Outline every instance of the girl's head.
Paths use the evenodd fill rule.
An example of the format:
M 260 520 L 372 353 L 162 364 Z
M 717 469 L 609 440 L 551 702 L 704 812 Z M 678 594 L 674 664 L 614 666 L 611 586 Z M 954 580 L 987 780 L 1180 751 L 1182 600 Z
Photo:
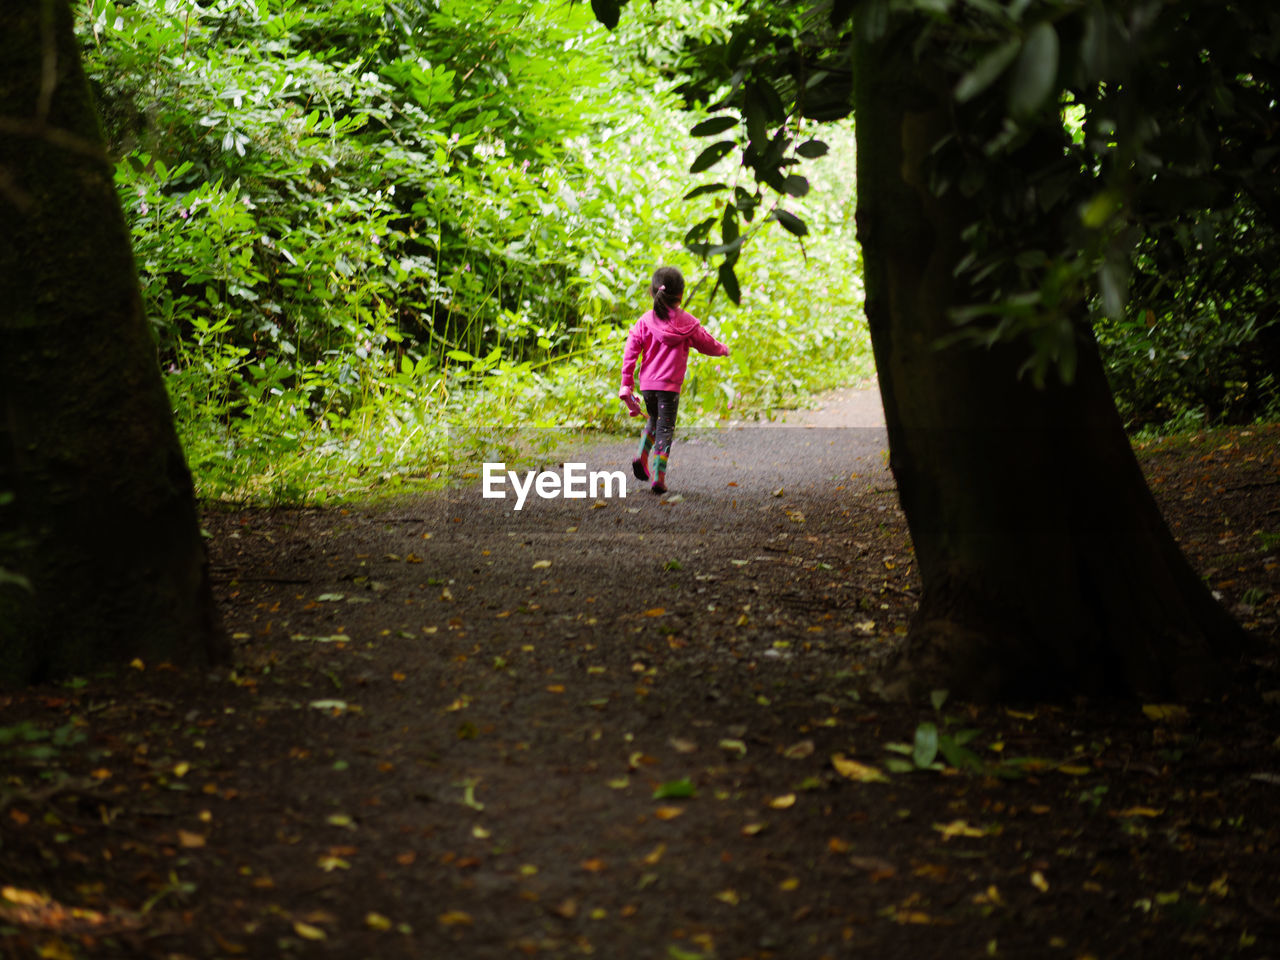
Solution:
M 651 293 L 653 300 L 653 313 L 662 320 L 669 319 L 670 311 L 681 302 L 684 291 L 684 280 L 679 270 L 671 266 L 662 266 L 654 273 L 651 285 Z

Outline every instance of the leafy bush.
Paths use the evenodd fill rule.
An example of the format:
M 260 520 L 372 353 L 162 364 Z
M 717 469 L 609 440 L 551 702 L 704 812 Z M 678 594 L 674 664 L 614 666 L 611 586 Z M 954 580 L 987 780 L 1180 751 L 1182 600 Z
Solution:
M 501 428 L 542 421 L 592 428 L 620 425 L 614 394 L 623 332 L 644 308 L 648 276 L 657 262 L 677 262 L 695 282 L 703 270 L 680 243 L 700 207 L 683 199 L 695 146 L 684 133 L 692 123 L 657 70 L 678 49 L 673 22 L 716 30 L 726 15 L 713 3 L 660 5 L 621 43 L 605 34 L 584 8 L 461 1 L 443 6 L 344 0 L 322 5 L 293 0 L 219 0 L 200 6 L 165 0 L 93 0 L 80 13 L 86 65 L 99 95 L 148 310 L 183 439 L 202 495 L 282 501 L 358 493 L 378 484 L 441 476 L 466 459 L 476 422 Z M 754 242 L 738 310 L 704 284 L 688 305 L 736 348 L 731 364 L 702 365 L 688 385 L 690 414 L 710 418 L 793 402 L 806 391 L 848 378 L 857 343 L 860 284 L 851 243 L 817 237 L 804 254 L 773 229 Z M 852 148 L 828 161 L 833 193 L 811 201 L 810 217 L 842 233 L 852 209 Z

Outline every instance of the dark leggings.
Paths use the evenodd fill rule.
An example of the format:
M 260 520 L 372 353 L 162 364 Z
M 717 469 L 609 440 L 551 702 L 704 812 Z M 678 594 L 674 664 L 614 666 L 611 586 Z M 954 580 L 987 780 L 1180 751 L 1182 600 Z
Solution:
M 678 409 L 679 394 L 671 391 L 645 390 L 643 395 L 648 416 L 647 430 L 655 439 L 655 452 L 660 456 L 669 457 Z

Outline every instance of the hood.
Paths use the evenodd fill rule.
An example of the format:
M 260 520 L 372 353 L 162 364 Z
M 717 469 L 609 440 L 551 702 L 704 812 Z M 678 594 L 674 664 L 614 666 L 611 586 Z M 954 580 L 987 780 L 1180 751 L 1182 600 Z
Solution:
M 672 346 L 678 346 L 689 338 L 694 332 L 698 326 L 698 321 L 690 314 L 677 307 L 670 311 L 669 319 L 664 321 L 650 310 L 647 318 L 648 323 L 655 336 L 663 343 Z

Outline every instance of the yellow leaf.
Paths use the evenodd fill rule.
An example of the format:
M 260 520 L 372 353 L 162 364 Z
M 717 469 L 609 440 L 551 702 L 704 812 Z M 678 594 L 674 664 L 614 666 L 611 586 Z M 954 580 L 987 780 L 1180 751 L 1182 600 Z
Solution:
M 878 768 L 862 764 L 848 759 L 842 754 L 834 754 L 831 759 L 832 764 L 839 774 L 845 778 L 859 782 L 888 782 L 888 776 Z
M 179 844 L 185 848 L 203 848 L 206 844 L 206 838 L 200 834 L 180 829 L 178 832 Z
M 325 931 L 320 928 L 297 920 L 293 925 L 293 929 L 297 934 L 305 939 L 314 941 L 323 940 L 327 938 Z
M 606 863 L 602 860 L 598 858 L 593 858 L 583 861 L 580 865 L 584 871 L 595 873 L 603 872 L 606 868 Z
M 796 794 L 784 794 L 772 798 L 768 801 L 768 805 L 774 809 L 787 809 L 795 805 L 796 799 Z
M 1012 709 L 1006 709 L 1006 714 L 1011 717 L 1017 719 L 1032 720 L 1036 719 L 1036 714 L 1034 713 L 1020 711 Z
M 317 861 L 317 866 L 327 872 L 331 872 L 337 869 L 350 869 L 350 862 L 336 856 L 322 856 Z
M 644 616 L 649 617 L 660 617 L 666 614 L 665 608 L 661 607 L 655 607 L 644 611 Z
M 644 857 L 642 859 L 642 863 L 647 866 L 653 866 L 659 863 L 668 846 L 664 843 L 660 843 L 657 847 Z
M 1043 894 L 1049 891 L 1049 884 L 1041 871 L 1033 871 L 1029 878 L 1032 885 Z
M 64 943 L 60 940 L 50 940 L 40 945 L 37 949 L 37 955 L 44 960 L 75 960 L 75 953 Z
M 190 771 L 190 764 L 184 761 L 185 762 L 180 762 L 174 766 L 173 773 L 176 777 L 181 778 L 185 776 Z
M 1174 704 L 1148 704 L 1142 706 L 1142 711 L 1147 718 L 1154 721 L 1161 721 L 1178 722 L 1188 720 L 1189 712 L 1185 706 Z
M 926 925 L 932 924 L 933 920 L 928 914 L 921 911 L 899 911 L 896 916 L 896 920 L 901 924 Z
M 741 834 L 748 837 L 758 835 L 766 829 L 767 825 L 762 822 L 755 822 L 744 825 L 741 829 Z
M 731 889 L 727 889 L 715 894 L 715 899 L 730 905 L 735 906 L 740 903 L 740 894 L 736 891 Z
M 366 914 L 365 921 L 366 925 L 371 929 L 382 931 L 390 930 L 393 925 L 392 921 L 387 917 L 375 912 L 370 912 Z
M 941 833 L 944 841 L 958 836 L 967 837 L 982 837 L 987 835 L 988 831 L 984 828 L 971 826 L 964 820 L 956 820 L 947 824 L 937 823 L 933 824 L 933 828 Z
M 0 891 L 0 897 L 12 903 L 23 906 L 40 907 L 50 902 L 46 896 L 34 891 L 9 886 L 5 886 Z
M 780 882 L 779 889 L 786 891 L 794 891 L 799 887 L 800 883 L 799 879 L 795 877 L 789 877 Z
M 697 751 L 697 744 L 693 741 L 683 738 L 674 737 L 669 739 L 669 743 L 676 752 L 683 754 L 689 754 Z
M 1114 816 L 1122 818 L 1140 817 L 1151 818 L 1156 818 L 1164 814 L 1164 810 L 1147 807 L 1135 806 L 1122 811 L 1115 812 Z
M 442 926 L 450 927 L 461 926 L 469 926 L 473 925 L 473 919 L 470 914 L 459 910 L 452 910 L 444 913 L 439 916 L 438 921 Z
M 680 816 L 684 813 L 684 809 L 676 806 L 661 806 L 656 809 L 654 814 L 658 819 L 666 821 L 672 820 Z
M 550 568 L 552 565 L 552 561 L 543 559 L 545 560 L 539 560 L 534 563 L 532 567 L 533 570 Z
M 1093 772 L 1091 767 L 1076 765 L 1062 765 L 1057 768 L 1058 772 L 1073 776 L 1083 776 Z
M 130 667 L 137 670 L 142 671 L 146 669 L 143 661 L 139 658 L 136 658 L 129 663 Z
M 93 779 L 104 780 L 110 778 L 112 775 L 112 771 L 106 768 L 100 768 L 92 771 L 90 775 Z

